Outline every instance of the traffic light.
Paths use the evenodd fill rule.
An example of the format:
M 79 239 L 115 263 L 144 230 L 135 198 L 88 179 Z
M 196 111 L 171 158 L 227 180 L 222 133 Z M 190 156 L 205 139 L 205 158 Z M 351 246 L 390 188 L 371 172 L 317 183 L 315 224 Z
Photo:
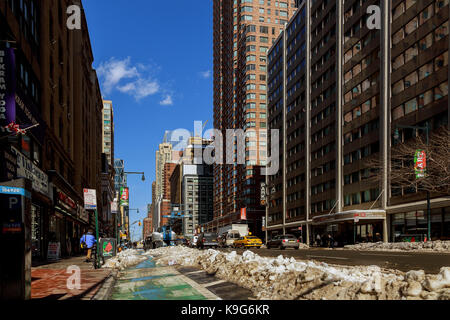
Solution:
M 139 220 L 138 225 L 141 226 L 141 222 Z

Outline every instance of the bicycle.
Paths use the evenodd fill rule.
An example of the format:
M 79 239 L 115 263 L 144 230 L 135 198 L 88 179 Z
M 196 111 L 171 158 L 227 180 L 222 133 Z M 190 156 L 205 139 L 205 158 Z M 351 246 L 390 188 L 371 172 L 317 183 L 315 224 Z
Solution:
M 91 257 L 94 269 L 102 268 L 101 267 L 102 264 L 103 266 L 104 262 L 104 258 L 102 257 L 100 257 L 100 265 L 97 262 L 97 244 L 95 244 L 92 248 L 92 250 Z

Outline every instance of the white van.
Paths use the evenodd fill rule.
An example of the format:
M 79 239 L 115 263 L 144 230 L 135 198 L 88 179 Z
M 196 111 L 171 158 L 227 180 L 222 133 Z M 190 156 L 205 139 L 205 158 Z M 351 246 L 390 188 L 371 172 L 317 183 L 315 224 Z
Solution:
M 222 234 L 221 238 L 223 239 L 222 242 L 222 246 L 225 247 L 232 247 L 234 243 L 234 241 L 240 238 L 240 234 L 239 231 L 235 230 L 229 230 L 229 231 Z

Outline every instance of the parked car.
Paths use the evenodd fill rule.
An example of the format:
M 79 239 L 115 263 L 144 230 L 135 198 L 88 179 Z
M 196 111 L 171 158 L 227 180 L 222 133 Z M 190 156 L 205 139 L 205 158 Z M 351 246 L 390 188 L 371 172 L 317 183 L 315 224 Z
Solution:
M 196 245 L 198 249 L 204 249 L 205 247 L 216 248 L 219 246 L 218 239 L 217 241 L 218 236 L 217 233 L 201 233 L 198 237 Z
M 238 239 L 234 241 L 233 247 L 236 248 L 240 248 L 238 247 L 244 248 L 253 247 L 260 248 L 262 245 L 262 241 L 258 237 L 249 235 L 247 236 L 241 237 Z
M 294 235 L 290 234 L 285 234 L 287 235 L 278 235 L 273 238 L 267 242 L 267 247 L 268 249 L 277 247 L 275 248 L 283 249 L 290 248 L 299 249 L 300 242 Z

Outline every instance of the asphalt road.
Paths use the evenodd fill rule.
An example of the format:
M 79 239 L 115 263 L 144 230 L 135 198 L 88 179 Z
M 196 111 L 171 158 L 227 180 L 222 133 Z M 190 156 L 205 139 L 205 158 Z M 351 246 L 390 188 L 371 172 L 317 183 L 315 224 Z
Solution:
M 427 273 L 432 274 L 438 274 L 441 267 L 446 266 L 450 267 L 450 253 L 406 252 L 388 251 L 390 252 L 376 251 L 359 251 L 351 250 L 316 248 L 295 250 L 291 249 L 280 250 L 278 249 L 257 249 L 253 248 L 249 249 L 261 256 L 268 257 L 276 257 L 280 255 L 287 257 L 293 257 L 299 260 L 312 260 L 324 262 L 329 264 L 355 266 L 358 265 L 366 266 L 371 265 L 376 265 L 382 268 L 401 270 L 399 271 L 423 270 Z M 236 250 L 238 253 L 244 251 L 244 249 L 236 249 L 226 248 L 221 250 L 230 252 Z

